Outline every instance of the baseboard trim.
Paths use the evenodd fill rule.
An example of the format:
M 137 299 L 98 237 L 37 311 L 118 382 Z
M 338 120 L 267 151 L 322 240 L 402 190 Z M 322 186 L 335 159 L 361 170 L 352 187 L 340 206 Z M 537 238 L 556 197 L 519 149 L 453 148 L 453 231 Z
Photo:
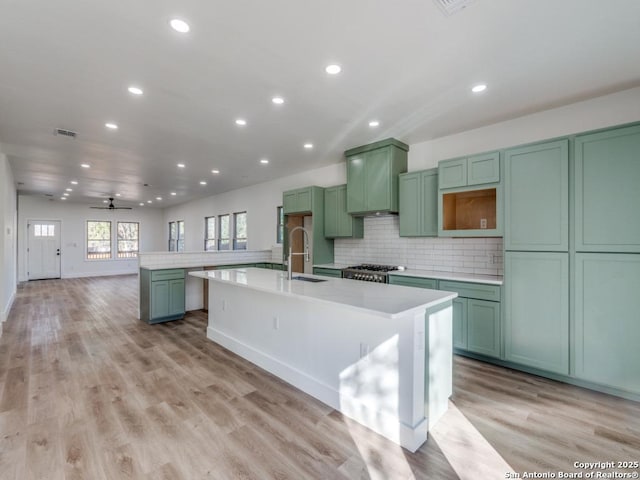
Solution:
M 617 388 L 599 384 L 569 376 L 541 370 L 536 368 L 518 364 L 508 361 L 482 355 L 458 349 L 454 349 L 454 353 L 466 357 L 507 368 L 519 371 L 556 381 L 607 394 L 635 401 L 640 403 L 640 394 L 624 390 Z
M 280 378 L 300 390 L 310 395 L 368 428 L 400 445 L 413 453 L 427 440 L 428 421 L 425 417 L 416 425 L 410 426 L 400 422 L 398 418 L 381 411 L 357 398 L 342 394 L 334 388 L 301 371 L 296 368 L 258 350 L 212 327 L 207 327 L 207 338 Z
M 0 314 L 0 336 L 2 332 L 2 323 L 4 323 L 7 319 L 15 299 L 16 295 L 16 289 L 14 289 L 11 295 L 7 304 L 3 310 Z

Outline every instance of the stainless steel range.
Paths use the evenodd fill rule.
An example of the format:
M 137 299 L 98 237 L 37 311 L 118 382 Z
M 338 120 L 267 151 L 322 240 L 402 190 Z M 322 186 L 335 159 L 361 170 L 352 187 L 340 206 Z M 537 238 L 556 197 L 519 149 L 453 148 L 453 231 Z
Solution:
M 365 281 L 381 283 L 388 283 L 388 272 L 396 271 L 399 267 L 385 265 L 363 264 L 361 265 L 351 266 L 342 270 L 342 274 L 343 278 L 360 280 Z

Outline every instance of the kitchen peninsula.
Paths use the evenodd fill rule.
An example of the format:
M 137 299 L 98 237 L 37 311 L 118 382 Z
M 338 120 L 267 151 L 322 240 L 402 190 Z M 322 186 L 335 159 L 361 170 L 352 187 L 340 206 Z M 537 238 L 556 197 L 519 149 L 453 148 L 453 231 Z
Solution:
M 452 303 L 455 293 L 308 275 L 302 279 L 287 280 L 285 272 L 253 268 L 189 272 L 190 276 L 209 280 L 209 316 L 207 337 L 409 450 L 414 451 L 426 440 L 428 431 L 446 410 L 452 389 Z

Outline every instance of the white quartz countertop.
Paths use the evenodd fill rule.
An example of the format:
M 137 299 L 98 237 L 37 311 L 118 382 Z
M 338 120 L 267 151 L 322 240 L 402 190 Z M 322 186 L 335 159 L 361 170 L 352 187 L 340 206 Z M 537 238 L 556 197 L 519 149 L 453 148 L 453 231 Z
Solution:
M 431 278 L 435 279 L 488 284 L 495 285 L 503 285 L 503 277 L 499 276 L 467 273 L 456 273 L 440 271 L 423 270 L 408 268 L 402 271 L 396 271 L 388 272 L 389 275 L 404 276 L 424 278 Z M 318 268 L 339 269 L 347 268 L 351 265 L 331 263 L 332 264 L 318 264 L 313 266 Z
M 456 293 L 443 291 L 383 284 L 317 276 L 308 274 L 298 275 L 325 280 L 317 283 L 286 279 L 286 272 L 255 268 L 240 268 L 236 269 L 189 272 L 189 275 L 217 282 L 227 283 L 250 289 L 286 296 L 296 297 L 316 302 L 336 304 L 393 319 L 450 301 L 456 297 Z M 210 283 L 210 288 L 216 287 Z
M 503 277 L 501 276 L 486 275 L 466 273 L 457 273 L 438 271 L 405 269 L 407 270 L 389 272 L 390 275 L 399 276 L 404 276 L 424 278 L 431 278 L 435 279 L 488 284 L 495 285 L 503 285 Z
M 250 264 L 262 263 L 267 264 L 282 265 L 282 262 L 275 262 L 270 260 L 264 261 L 244 261 L 229 262 L 220 262 L 216 263 L 210 262 L 188 262 L 172 264 L 161 264 L 155 265 L 153 264 L 141 266 L 140 269 L 155 270 L 180 269 L 184 269 L 212 267 L 218 267 L 228 265 L 242 265 L 243 263 Z

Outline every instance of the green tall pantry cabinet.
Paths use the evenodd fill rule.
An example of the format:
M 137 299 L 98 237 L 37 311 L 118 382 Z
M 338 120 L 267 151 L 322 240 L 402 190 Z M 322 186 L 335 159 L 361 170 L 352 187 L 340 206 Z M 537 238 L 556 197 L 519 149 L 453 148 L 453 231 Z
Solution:
M 505 155 L 505 308 L 504 332 L 505 360 L 565 375 L 569 374 L 569 157 L 568 139 L 506 150 Z

